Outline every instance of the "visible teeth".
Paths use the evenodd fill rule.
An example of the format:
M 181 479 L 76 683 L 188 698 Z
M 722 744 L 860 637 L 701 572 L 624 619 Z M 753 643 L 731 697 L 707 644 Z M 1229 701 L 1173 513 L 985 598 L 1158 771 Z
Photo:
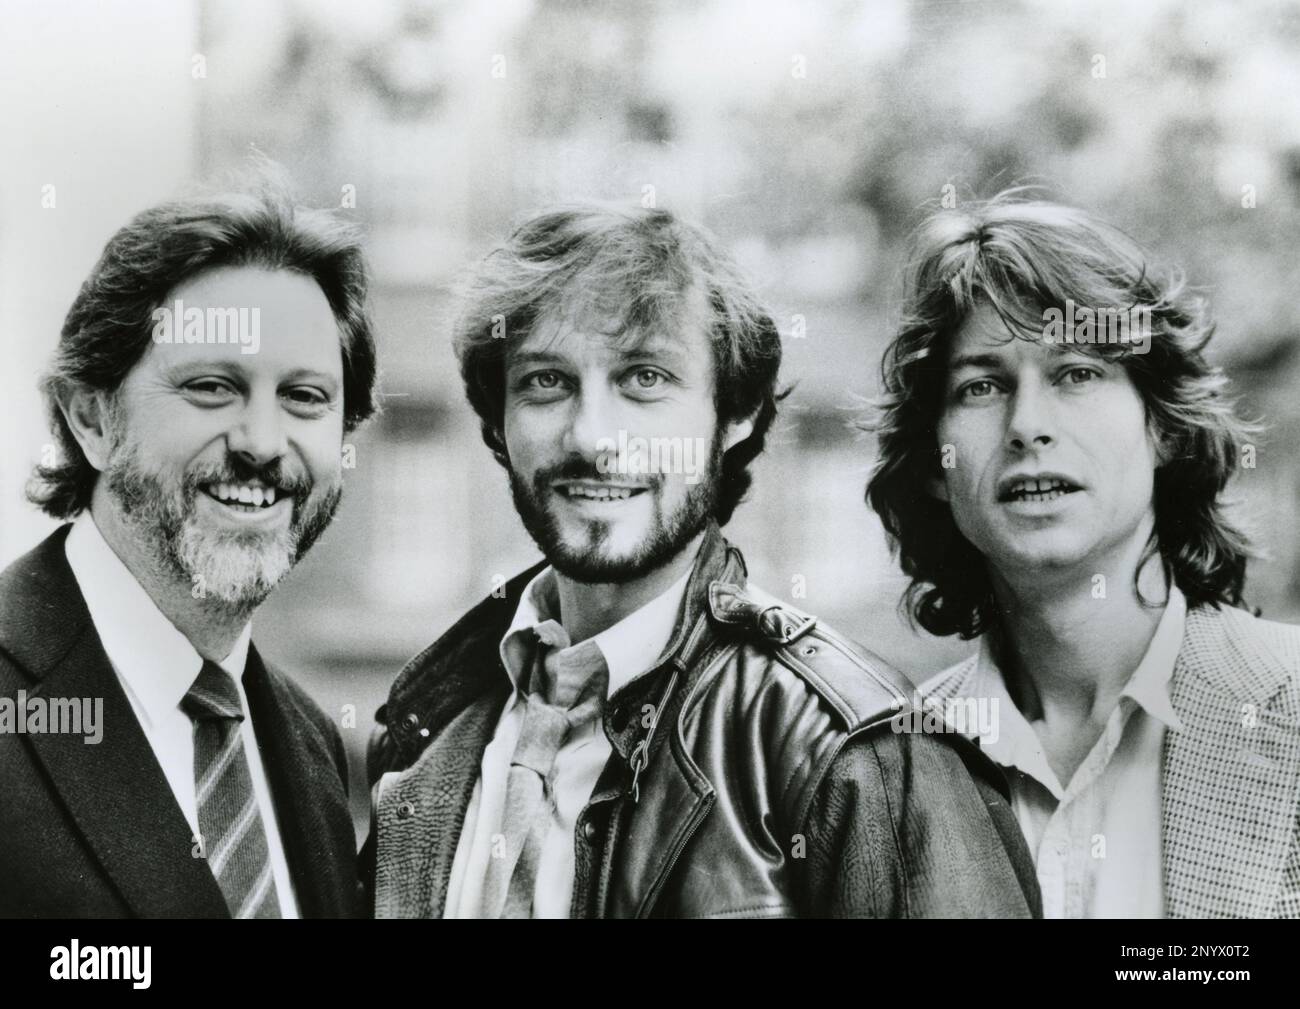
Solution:
M 581 497 L 596 500 L 622 500 L 631 496 L 632 492 L 631 488 L 605 487 L 590 487 L 570 485 L 565 490 L 572 497 Z
M 1054 482 L 1043 481 L 1036 483 L 1022 483 L 1015 486 L 1010 493 L 1010 498 L 1021 501 L 1047 501 L 1054 500 L 1069 493 L 1068 486 L 1058 481 Z
M 209 492 L 215 497 L 224 502 L 235 503 L 257 507 L 269 506 L 275 502 L 276 492 L 273 488 L 247 485 L 240 485 L 228 483 L 214 483 L 209 486 Z
M 1066 482 L 1056 479 L 1050 479 L 1036 480 L 1032 479 L 1018 481 L 1011 488 L 1012 494 L 1023 494 L 1046 493 L 1050 491 L 1060 490 L 1064 491 L 1067 487 Z

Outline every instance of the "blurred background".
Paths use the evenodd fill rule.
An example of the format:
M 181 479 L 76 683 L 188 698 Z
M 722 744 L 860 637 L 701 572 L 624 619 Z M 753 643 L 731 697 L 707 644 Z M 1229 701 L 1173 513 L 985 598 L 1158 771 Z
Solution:
M 367 812 L 361 755 L 377 708 L 401 665 L 495 585 L 537 559 L 462 394 L 447 334 L 450 283 L 528 208 L 585 197 L 655 203 L 705 223 L 755 276 L 785 335 L 785 380 L 796 384 L 746 502 L 726 531 L 745 551 L 755 580 L 841 628 L 919 679 L 966 654 L 973 646 L 911 631 L 896 609 L 904 581 L 862 496 L 875 445 L 852 425 L 878 387 L 878 361 L 897 315 L 905 238 L 927 207 L 1027 182 L 1109 218 L 1185 269 L 1213 303 L 1221 325 L 1211 352 L 1233 376 L 1245 410 L 1271 424 L 1238 493 L 1270 556 L 1251 565 L 1247 596 L 1272 619 L 1300 621 L 1300 256 L 1300 4 L 1170 0 L 872 0 L 865 2 L 502 0 L 246 0 L 142 2 L 0 2 L 0 394 L 0 563 L 8 564 L 54 526 L 23 501 L 22 486 L 50 438 L 34 387 L 74 295 L 111 233 L 142 208 L 240 165 L 252 145 L 289 168 L 305 202 L 338 208 L 368 231 L 382 367 L 383 416 L 352 436 L 356 461 L 336 525 L 255 620 L 258 645 L 338 716 L 353 757 L 358 824 Z

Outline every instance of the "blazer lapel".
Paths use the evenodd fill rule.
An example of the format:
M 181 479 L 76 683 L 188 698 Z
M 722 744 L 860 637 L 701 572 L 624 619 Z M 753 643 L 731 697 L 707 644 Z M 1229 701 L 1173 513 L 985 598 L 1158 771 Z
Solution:
M 1162 811 L 1166 906 L 1171 917 L 1258 917 L 1268 915 L 1279 895 L 1300 786 L 1300 726 L 1266 704 L 1289 674 L 1275 655 L 1251 634 L 1249 615 L 1200 605 L 1191 609 L 1172 684 L 1171 700 L 1184 728 L 1168 732 L 1164 749 Z
M 375 917 L 440 918 L 444 914 L 451 869 L 485 749 L 490 740 L 507 696 L 505 690 L 491 690 L 457 713 L 406 771 L 384 773 L 375 786 L 373 829 L 376 834 Z
M 28 734 L 28 741 L 89 848 L 134 914 L 146 917 L 229 917 L 225 901 L 204 860 L 194 857 L 192 833 L 102 647 L 62 548 L 66 531 L 60 530 L 33 553 L 25 575 L 29 602 L 18 621 L 6 612 L 3 638 L 19 662 L 39 680 L 28 696 L 103 699 L 103 735 L 99 744 L 88 744 L 80 734 Z
M 360 912 L 355 856 L 355 840 L 345 788 L 328 742 L 279 677 L 266 668 L 255 648 L 250 647 L 243 681 L 248 698 L 259 748 L 274 800 L 278 822 L 300 912 L 305 917 L 353 917 Z
M 942 702 L 955 698 L 962 698 L 974 696 L 976 692 L 976 678 L 979 655 L 975 654 L 942 671 L 916 687 L 917 694 L 926 699 Z

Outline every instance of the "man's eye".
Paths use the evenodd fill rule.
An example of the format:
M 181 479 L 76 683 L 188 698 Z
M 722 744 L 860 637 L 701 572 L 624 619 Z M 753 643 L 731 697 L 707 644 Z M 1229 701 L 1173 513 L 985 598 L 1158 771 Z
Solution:
M 202 379 L 187 384 L 184 388 L 188 391 L 211 397 L 218 397 L 233 394 L 234 390 L 224 381 L 213 379 Z
M 1089 367 L 1079 366 L 1070 368 L 1066 371 L 1065 376 L 1068 382 L 1073 385 L 1082 384 L 1091 381 L 1096 378 L 1100 377 L 1096 369 Z
M 991 380 L 983 379 L 974 381 L 964 386 L 959 392 L 959 397 L 967 399 L 974 398 L 986 398 L 991 395 L 997 389 Z
M 319 406 L 328 403 L 328 397 L 319 390 L 308 387 L 289 389 L 285 395 L 298 404 Z
M 533 373 L 526 380 L 526 384 L 534 388 L 545 390 L 551 390 L 559 387 L 560 383 L 560 378 L 557 373 L 548 371 Z
M 648 368 L 637 369 L 633 374 L 633 380 L 638 389 L 646 390 L 655 388 L 665 381 L 665 376 L 660 372 L 654 369 Z

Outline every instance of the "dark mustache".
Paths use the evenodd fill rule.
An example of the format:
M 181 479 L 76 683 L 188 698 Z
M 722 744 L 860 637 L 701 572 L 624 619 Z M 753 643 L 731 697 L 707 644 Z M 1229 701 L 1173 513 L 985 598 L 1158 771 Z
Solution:
M 619 474 L 600 471 L 594 460 L 574 455 L 555 465 L 538 470 L 533 477 L 534 488 L 545 491 L 553 481 L 563 480 L 583 480 L 595 482 L 615 482 Z M 646 481 L 651 488 L 658 488 L 663 481 L 663 474 L 657 473 L 638 474 L 638 479 Z
M 204 484 L 215 483 L 240 483 L 257 481 L 276 490 L 278 494 L 306 496 L 315 484 L 305 473 L 288 473 L 280 460 L 275 460 L 263 465 L 255 464 L 237 455 L 227 455 L 224 467 L 190 475 L 186 481 L 187 489 L 193 490 Z

